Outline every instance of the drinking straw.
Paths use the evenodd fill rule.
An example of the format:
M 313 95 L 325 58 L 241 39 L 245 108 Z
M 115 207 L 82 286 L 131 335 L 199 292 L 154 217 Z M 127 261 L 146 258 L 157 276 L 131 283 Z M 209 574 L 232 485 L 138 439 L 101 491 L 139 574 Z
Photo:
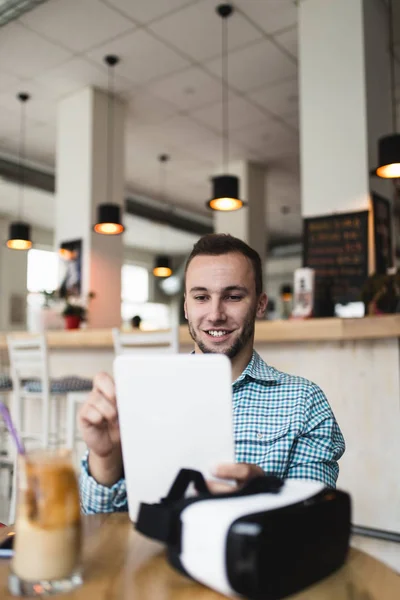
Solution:
M 25 455 L 25 449 L 23 444 L 20 438 L 12 421 L 11 416 L 7 407 L 4 403 L 0 401 L 0 413 L 3 419 L 8 430 L 14 441 L 17 448 L 18 454 Z

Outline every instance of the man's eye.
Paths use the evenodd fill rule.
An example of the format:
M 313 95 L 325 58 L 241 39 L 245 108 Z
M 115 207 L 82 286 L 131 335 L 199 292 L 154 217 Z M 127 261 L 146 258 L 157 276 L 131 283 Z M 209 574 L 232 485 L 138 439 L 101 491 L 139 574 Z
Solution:
M 242 298 L 242 296 L 235 295 L 231 295 L 227 297 L 229 300 L 234 301 L 240 301 Z
M 197 295 L 199 296 L 195 296 L 194 299 L 197 301 L 203 301 L 207 298 L 206 297 L 205 295 Z

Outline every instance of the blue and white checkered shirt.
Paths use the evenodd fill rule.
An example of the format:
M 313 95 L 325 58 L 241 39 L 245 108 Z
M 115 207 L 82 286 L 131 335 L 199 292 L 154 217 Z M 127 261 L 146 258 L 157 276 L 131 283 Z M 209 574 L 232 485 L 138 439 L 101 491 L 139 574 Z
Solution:
M 254 350 L 251 360 L 240 376 L 233 384 L 233 414 L 236 461 L 257 464 L 266 472 L 273 473 L 282 478 L 291 478 L 317 480 L 331 487 L 335 487 L 339 469 L 337 462 L 345 451 L 345 442 L 325 395 L 317 385 L 303 378 L 281 372 L 266 364 Z M 87 455 L 83 458 L 80 482 L 82 507 L 84 512 L 91 513 L 127 511 L 126 483 L 123 478 L 110 488 L 99 484 L 89 475 Z

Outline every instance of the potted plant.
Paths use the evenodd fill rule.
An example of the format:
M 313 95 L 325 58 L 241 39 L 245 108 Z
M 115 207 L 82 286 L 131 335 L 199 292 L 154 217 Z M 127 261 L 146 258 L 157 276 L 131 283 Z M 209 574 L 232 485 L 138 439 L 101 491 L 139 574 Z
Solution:
M 67 302 L 63 311 L 62 310 L 62 314 L 65 320 L 65 329 L 76 329 L 80 327 L 80 323 L 85 320 L 86 314 L 86 308 L 78 304 L 74 304 Z
M 365 315 L 375 315 L 395 313 L 400 313 L 400 271 L 384 274 L 374 274 L 369 276 L 363 287 L 361 296 L 365 306 Z

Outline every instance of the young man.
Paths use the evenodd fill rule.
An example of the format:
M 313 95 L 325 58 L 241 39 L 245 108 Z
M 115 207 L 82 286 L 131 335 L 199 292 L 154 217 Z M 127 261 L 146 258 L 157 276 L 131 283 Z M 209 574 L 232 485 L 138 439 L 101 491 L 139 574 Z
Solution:
M 253 348 L 256 317 L 263 317 L 267 304 L 267 295 L 263 292 L 262 267 L 259 255 L 241 240 L 225 234 L 211 234 L 203 237 L 196 243 L 187 261 L 185 275 L 185 314 L 196 353 L 222 353 L 230 358 L 232 366 L 233 411 L 236 463 L 220 465 L 214 474 L 221 479 L 234 479 L 239 486 L 252 478 L 269 471 L 283 478 L 300 478 L 318 480 L 329 486 L 335 487 L 338 471 L 337 461 L 345 450 L 344 439 L 325 396 L 318 386 L 308 380 L 281 372 L 266 364 Z M 93 390 L 78 414 L 82 436 L 90 452 L 82 461 L 81 488 L 82 505 L 85 512 L 107 512 L 127 510 L 126 488 L 124 479 L 114 383 L 108 375 L 100 374 L 95 377 Z M 233 488 L 214 482 L 212 492 Z

